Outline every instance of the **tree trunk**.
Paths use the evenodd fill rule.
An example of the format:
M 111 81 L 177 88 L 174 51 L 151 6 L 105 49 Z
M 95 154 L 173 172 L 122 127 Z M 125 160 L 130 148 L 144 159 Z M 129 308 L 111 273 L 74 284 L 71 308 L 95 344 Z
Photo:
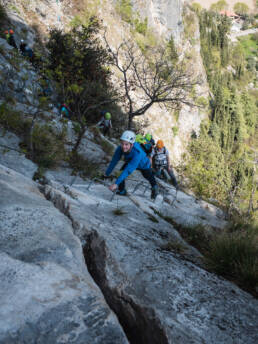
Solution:
M 131 130 L 132 129 L 133 117 L 130 113 L 128 119 L 128 130 Z
M 29 149 L 30 153 L 29 153 L 32 160 L 33 160 L 34 156 L 33 141 L 32 136 L 35 123 L 36 122 L 37 112 L 35 112 L 33 116 L 33 117 L 29 131 Z
M 82 139 L 85 133 L 85 129 L 86 131 L 85 126 L 79 133 L 75 144 L 72 150 L 73 152 L 77 152 L 78 149 Z

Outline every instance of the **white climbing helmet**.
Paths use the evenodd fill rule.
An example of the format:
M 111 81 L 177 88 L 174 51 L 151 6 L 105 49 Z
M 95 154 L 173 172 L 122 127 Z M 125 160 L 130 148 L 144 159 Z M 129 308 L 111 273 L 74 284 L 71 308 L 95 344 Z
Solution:
M 135 140 L 136 136 L 134 132 L 127 130 L 128 131 L 124 131 L 120 138 L 120 140 L 128 142 L 132 144 L 136 141 Z

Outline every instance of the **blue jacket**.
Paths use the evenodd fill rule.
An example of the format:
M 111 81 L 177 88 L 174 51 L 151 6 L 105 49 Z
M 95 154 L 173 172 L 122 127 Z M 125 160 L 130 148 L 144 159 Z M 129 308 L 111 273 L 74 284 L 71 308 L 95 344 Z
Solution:
M 109 176 L 118 162 L 121 158 L 123 156 L 125 161 L 127 164 L 125 168 L 121 174 L 118 178 L 115 183 L 116 184 L 118 185 L 128 177 L 135 169 L 144 170 L 151 168 L 150 160 L 149 159 L 146 155 L 146 154 L 142 149 L 139 143 L 135 142 L 130 152 L 125 154 L 122 150 L 121 146 L 118 146 L 108 167 L 105 174 Z

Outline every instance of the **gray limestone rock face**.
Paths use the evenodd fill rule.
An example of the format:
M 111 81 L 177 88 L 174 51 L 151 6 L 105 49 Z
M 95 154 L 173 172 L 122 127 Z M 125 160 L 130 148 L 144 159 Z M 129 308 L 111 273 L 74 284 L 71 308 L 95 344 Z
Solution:
M 182 18 L 183 0 L 133 0 L 132 2 L 136 10 L 140 13 L 142 18 L 148 18 L 148 24 L 157 32 L 162 36 L 169 38 L 172 34 L 175 39 L 179 41 L 180 35 L 183 29 Z
M 183 255 L 163 250 L 162 247 L 169 237 L 174 242 L 180 241 L 183 245 L 183 241 L 171 225 L 159 218 L 154 221 L 148 214 L 151 206 L 158 207 L 159 200 L 154 203 L 149 200 L 149 192 L 145 196 L 142 190 L 136 197 L 140 207 L 128 197 L 117 196 L 111 203 L 111 192 L 102 184 L 92 184 L 89 189 L 86 184 L 76 186 L 71 190 L 76 195 L 76 199 L 70 197 L 45 185 L 45 196 L 50 200 L 71 219 L 75 232 L 84 244 L 84 255 L 89 270 L 94 279 L 101 289 L 107 301 L 118 317 L 131 343 L 174 344 L 190 343 L 225 344 L 255 344 L 258 340 L 258 301 L 235 285 L 203 269 L 187 259 L 187 255 Z M 117 209 L 123 210 L 122 214 L 115 215 Z M 177 212 L 180 212 L 179 202 Z M 200 209 L 204 204 L 199 204 Z
M 19 144 L 20 140 L 14 133 L 6 132 L 0 129 L 0 164 L 1 164 L 22 174 L 27 177 L 32 178 L 37 169 L 37 165 L 30 160 L 28 160 L 22 152 L 19 152 L 20 150 Z M 8 147 L 16 149 L 14 150 L 8 148 Z
M 73 233 L 71 221 L 57 210 L 39 191 L 35 183 L 29 179 L 1 165 L 0 170 L 0 188 L 1 192 L 0 205 L 0 344 L 59 343 L 74 343 L 79 344 L 92 343 L 101 344 L 105 343 L 114 344 L 128 343 L 124 333 L 115 316 L 106 303 L 100 291 L 89 274 L 85 264 L 80 241 Z

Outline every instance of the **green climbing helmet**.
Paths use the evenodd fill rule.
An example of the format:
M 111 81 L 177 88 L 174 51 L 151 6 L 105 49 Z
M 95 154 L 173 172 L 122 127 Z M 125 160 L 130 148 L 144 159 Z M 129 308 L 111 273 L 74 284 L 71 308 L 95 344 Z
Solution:
M 110 120 L 111 119 L 111 115 L 108 111 L 106 114 L 105 112 L 105 118 L 106 120 Z
M 152 137 L 153 136 L 149 133 L 148 132 L 145 136 L 145 139 L 149 141 L 151 141 Z
M 144 135 L 138 134 L 137 133 L 135 141 L 141 144 L 144 144 L 145 142 L 145 138 L 142 136 Z

